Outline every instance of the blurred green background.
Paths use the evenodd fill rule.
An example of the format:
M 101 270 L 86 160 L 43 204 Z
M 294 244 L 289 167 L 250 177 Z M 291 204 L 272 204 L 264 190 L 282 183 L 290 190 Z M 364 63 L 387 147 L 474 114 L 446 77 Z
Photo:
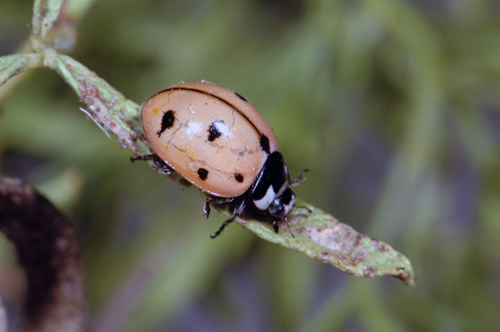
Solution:
M 500 320 L 500 0 L 358 0 L 273 0 L 217 1 L 101 0 L 92 5 L 78 26 L 79 38 L 73 57 L 97 73 L 131 100 L 141 103 L 157 91 L 177 82 L 206 79 L 236 90 L 259 108 L 276 132 L 280 147 L 294 176 L 306 167 L 312 170 L 295 192 L 300 198 L 327 211 L 359 231 L 388 243 L 411 259 L 417 278 L 417 288 L 409 288 L 394 278 L 358 279 L 300 254 L 266 242 L 233 224 L 218 240 L 207 238 L 225 218 L 215 211 L 207 222 L 202 216 L 203 196 L 159 175 L 144 164 L 129 163 L 130 151 L 121 150 L 115 139 L 110 139 L 78 109 L 83 105 L 59 76 L 48 70 L 38 70 L 25 79 L 0 108 L 0 173 L 30 181 L 71 217 L 81 241 L 88 292 L 91 325 L 97 330 L 107 316 L 124 322 L 126 331 L 498 331 Z M 0 55 L 12 54 L 28 36 L 32 1 L 2 0 L 0 7 Z M 9 244 L 2 235 L 0 242 L 0 294 L 15 321 L 23 290 L 21 273 Z M 131 308 L 131 314 L 121 318 L 110 303 L 125 282 L 128 292 L 118 303 Z

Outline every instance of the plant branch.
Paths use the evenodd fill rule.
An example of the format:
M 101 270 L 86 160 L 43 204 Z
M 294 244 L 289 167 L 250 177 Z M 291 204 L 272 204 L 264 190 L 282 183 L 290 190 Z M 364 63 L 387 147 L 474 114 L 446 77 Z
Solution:
M 46 199 L 34 190 L 29 184 L 17 179 L 0 176 L 0 229 L 15 246 L 19 261 L 26 272 L 28 283 L 28 290 L 24 310 L 23 331 L 82 331 L 85 319 L 85 293 L 82 270 L 80 264 L 80 251 L 77 239 L 69 221 Z
M 51 68 L 60 74 L 72 88 L 86 106 L 85 112 L 109 137 L 109 132 L 116 137 L 121 148 L 129 148 L 135 156 L 150 154 L 151 150 L 145 138 L 140 121 L 140 106 L 129 100 L 93 72 L 69 56 L 61 54 L 42 39 L 48 35 L 57 15 L 55 8 L 60 9 L 61 0 L 41 1 L 35 7 L 32 38 L 33 53 L 0 58 L 0 83 L 5 83 L 8 79 L 25 70 L 42 66 Z M 335 266 L 349 274 L 368 277 L 391 275 L 401 279 L 408 285 L 414 285 L 414 278 L 411 264 L 407 258 L 396 251 L 389 245 L 359 233 L 349 226 L 341 223 L 329 214 L 311 205 L 298 201 L 298 205 L 288 217 L 288 227 L 295 237 L 285 230 L 276 235 L 270 225 L 250 218 L 237 218 L 236 222 L 264 239 L 298 251 L 313 258 Z M 231 212 L 224 206 L 219 206 L 220 211 L 230 216 Z M 158 172 L 166 175 L 149 160 L 149 165 Z M 183 181 L 174 173 L 167 176 L 175 180 Z

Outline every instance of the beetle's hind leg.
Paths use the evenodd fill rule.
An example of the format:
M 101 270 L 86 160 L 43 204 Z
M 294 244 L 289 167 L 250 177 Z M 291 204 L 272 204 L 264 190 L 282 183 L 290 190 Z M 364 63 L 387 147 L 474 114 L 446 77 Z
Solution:
M 233 197 L 229 198 L 223 198 L 212 196 L 207 196 L 205 200 L 205 202 L 203 210 L 204 212 L 204 217 L 205 215 L 208 220 L 211 210 L 211 208 L 210 204 L 223 204 L 232 202 L 234 199 Z
M 157 168 L 163 173 L 169 175 L 175 172 L 174 171 L 174 170 L 163 161 L 158 155 L 154 154 L 149 154 L 147 155 L 141 155 L 134 157 L 130 158 L 131 162 L 140 161 L 147 161 L 152 160 Z
M 208 235 L 213 239 L 220 235 L 225 228 L 227 226 L 233 222 L 236 218 L 240 216 L 244 209 L 246 205 L 246 197 L 245 197 L 239 202 L 238 202 L 234 210 L 233 215 L 231 218 L 224 221 L 217 231 L 213 232 L 215 233 L 213 234 Z
M 236 218 L 237 216 L 235 215 L 229 219 L 225 220 L 222 224 L 217 231 L 214 232 L 214 234 L 209 234 L 210 238 L 214 239 L 221 234 L 225 227 L 232 223 Z

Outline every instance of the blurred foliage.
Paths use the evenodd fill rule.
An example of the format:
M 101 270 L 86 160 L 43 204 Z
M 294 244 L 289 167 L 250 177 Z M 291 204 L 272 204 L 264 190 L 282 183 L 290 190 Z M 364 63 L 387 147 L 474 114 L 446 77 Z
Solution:
M 206 79 L 237 90 L 259 108 L 272 125 L 293 175 L 305 168 L 313 170 L 296 192 L 300 198 L 322 208 L 361 231 L 393 245 L 412 261 L 419 285 L 413 290 L 392 279 L 357 279 L 291 251 L 270 244 L 233 225 L 215 242 L 204 235 L 216 229 L 224 217 L 214 213 L 208 222 L 203 219 L 201 196 L 159 176 L 144 165 L 128 163 L 129 151 L 122 151 L 79 111 L 80 103 L 62 79 L 48 70 L 35 72 L 20 85 L 0 109 L 0 173 L 25 179 L 40 188 L 74 220 L 83 248 L 91 315 L 95 318 L 122 282 L 153 253 L 162 253 L 166 263 L 157 266 L 145 297 L 127 323 L 129 331 L 303 331 L 397 331 L 406 330 L 495 331 L 500 324 L 500 68 L 500 4 L 494 0 L 383 0 L 322 0 L 172 1 L 102 0 L 91 6 L 79 26 L 79 39 L 73 56 L 138 104 L 157 91 L 176 82 Z M 32 2 L 5 0 L 0 3 L 0 55 L 12 53 L 27 38 Z M 22 295 L 6 288 L 19 273 L 13 265 L 10 251 L 2 240 L 0 255 L 0 296 L 14 313 Z

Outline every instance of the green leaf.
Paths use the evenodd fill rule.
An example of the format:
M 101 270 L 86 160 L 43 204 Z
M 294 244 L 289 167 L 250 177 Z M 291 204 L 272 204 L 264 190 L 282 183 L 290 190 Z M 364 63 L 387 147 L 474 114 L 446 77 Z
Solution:
M 64 0 L 36 0 L 34 3 L 32 23 L 31 30 L 34 36 L 38 37 L 41 39 L 45 38 L 45 37 L 51 29 L 59 14 L 63 1 Z
M 415 281 L 413 271 L 410 261 L 403 255 L 395 250 L 389 245 L 363 234 L 358 233 L 351 227 L 339 222 L 336 218 L 317 208 L 302 201 L 298 201 L 293 211 L 288 217 L 288 222 L 283 224 L 280 232 L 276 234 L 270 224 L 259 221 L 236 219 L 241 226 L 250 230 L 260 237 L 266 240 L 300 252 L 313 258 L 332 265 L 354 276 L 372 277 L 377 276 L 395 276 L 410 286 L 415 286 Z
M 0 57 L 0 86 L 6 83 L 10 78 L 15 76 L 25 71 L 30 68 L 30 60 L 31 56 L 26 54 L 17 54 L 13 55 Z
M 116 136 L 122 148 L 129 148 L 137 155 L 150 153 L 149 147 L 143 141 L 136 138 L 137 132 L 142 132 L 142 127 L 140 123 L 139 116 L 140 112 L 139 105 L 127 99 L 119 92 L 98 76 L 80 63 L 68 56 L 55 53 L 46 52 L 45 56 L 45 60 L 48 66 L 57 71 L 63 78 L 73 89 L 87 108 L 82 110 L 109 136 L 108 131 Z

